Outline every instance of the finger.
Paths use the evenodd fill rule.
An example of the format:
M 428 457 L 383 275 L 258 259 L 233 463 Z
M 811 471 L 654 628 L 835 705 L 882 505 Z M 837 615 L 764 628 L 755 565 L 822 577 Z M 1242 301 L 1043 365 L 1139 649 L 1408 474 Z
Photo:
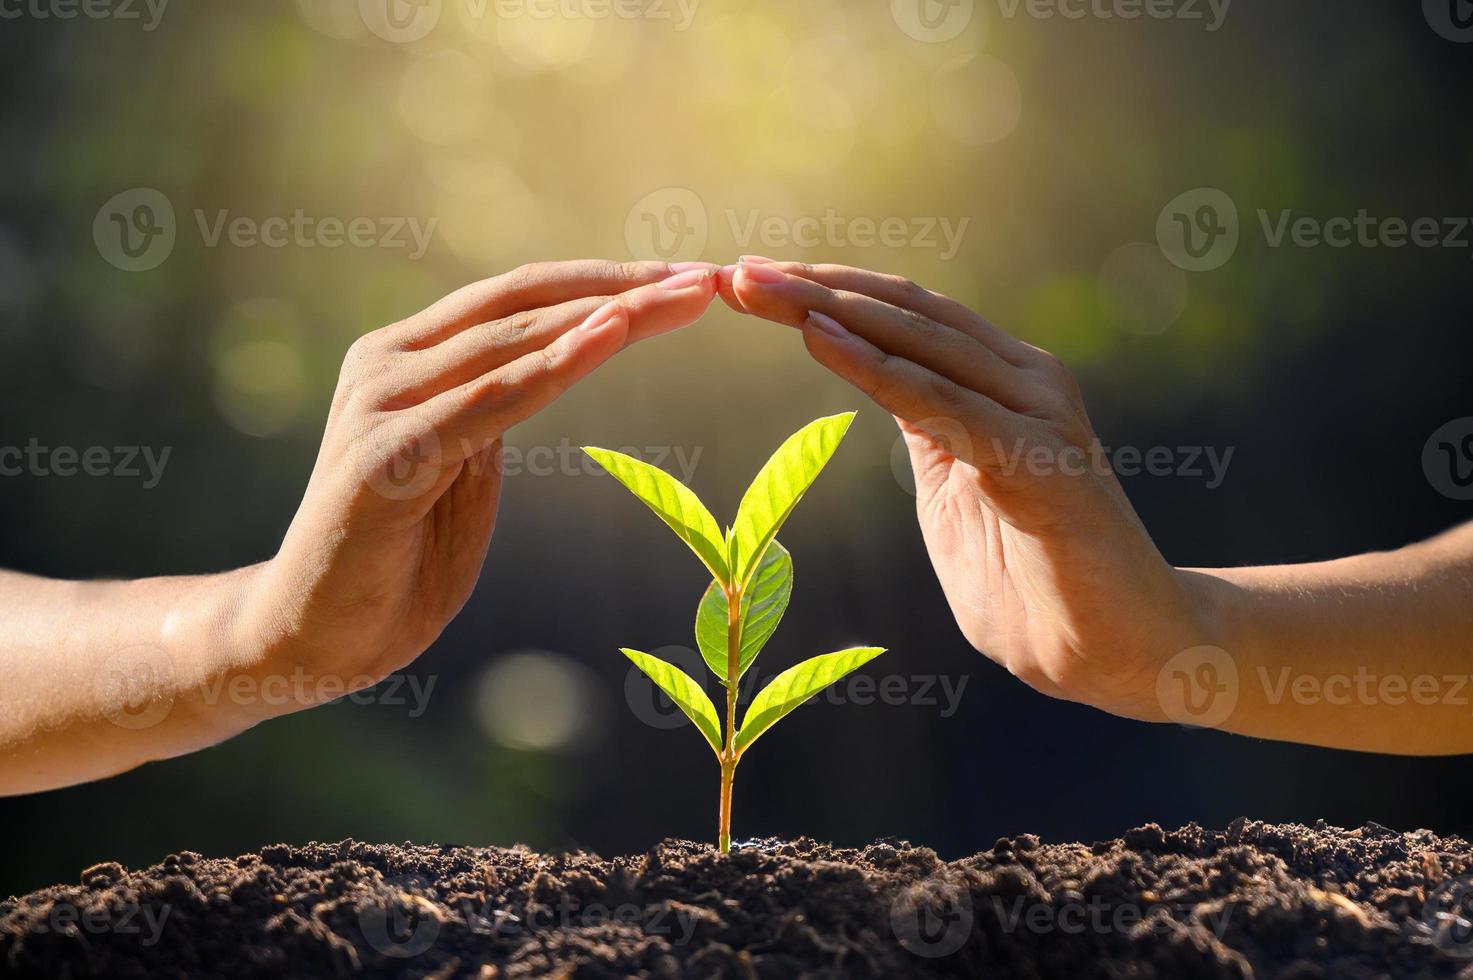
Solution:
M 618 301 L 608 302 L 578 327 L 563 334 L 550 345 L 437 396 L 415 409 L 419 426 L 437 433 L 445 461 L 463 460 L 483 451 L 514 425 L 536 414 L 624 346 L 629 332 L 629 312 Z
M 742 255 L 738 264 L 723 266 L 718 271 L 718 294 L 729 307 L 739 313 L 748 313 L 735 293 L 734 277 L 741 264 L 772 264 L 774 260 L 759 256 L 751 255 Z
M 927 289 L 905 278 L 841 265 L 814 265 L 796 262 L 778 262 L 768 259 L 757 259 L 763 264 L 769 265 L 789 275 L 800 277 L 834 289 L 864 294 L 903 309 L 909 309 L 961 331 L 983 343 L 1005 360 L 1019 366 L 1031 366 L 1041 352 L 1035 347 L 1016 338 L 992 324 L 964 304 Z
M 726 305 L 736 312 L 745 314 L 747 311 L 736 295 L 733 279 L 739 267 L 738 265 L 729 265 L 721 268 L 718 272 L 718 279 L 717 292 Z
M 816 282 L 784 273 L 776 264 L 744 264 L 733 280 L 742 305 L 750 313 L 784 323 L 801 325 L 813 310 L 821 312 L 885 352 L 912 361 L 1022 413 L 1043 409 L 1044 389 L 1032 375 L 1005 360 L 972 336 L 910 309 L 904 309 L 860 293 L 832 289 Z
M 955 458 L 983 470 L 994 471 L 1000 466 L 1003 445 L 1019 438 L 1026 420 L 981 393 L 964 388 L 953 381 L 915 362 L 887 353 L 820 312 L 808 317 L 801 326 L 806 348 L 818 362 L 859 389 L 903 423 L 927 435 L 938 445 L 946 445 Z M 955 439 L 956 431 L 966 432 L 967 439 Z
M 557 305 L 583 297 L 612 295 L 658 282 L 692 268 L 717 268 L 710 263 L 615 262 L 604 259 L 527 264 L 507 273 L 465 286 L 394 328 L 403 349 L 414 350 L 432 346 L 476 324 L 501 319 L 521 311 Z
M 397 408 L 416 404 L 544 348 L 583 322 L 608 303 L 617 302 L 626 312 L 629 328 L 625 346 L 693 323 L 703 314 L 715 295 L 716 272 L 693 268 L 654 285 L 641 287 L 618 296 L 587 297 L 550 307 L 519 313 L 505 319 L 472 327 L 427 350 L 407 355 Z

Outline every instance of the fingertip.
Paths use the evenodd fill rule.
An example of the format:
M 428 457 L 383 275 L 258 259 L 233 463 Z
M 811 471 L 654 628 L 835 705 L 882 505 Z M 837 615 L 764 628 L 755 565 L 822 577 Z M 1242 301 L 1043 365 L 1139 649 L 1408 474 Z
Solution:
M 717 286 L 717 292 L 728 307 L 739 313 L 748 313 L 735 291 L 734 278 L 738 265 L 732 264 L 721 268 L 718 273 Z

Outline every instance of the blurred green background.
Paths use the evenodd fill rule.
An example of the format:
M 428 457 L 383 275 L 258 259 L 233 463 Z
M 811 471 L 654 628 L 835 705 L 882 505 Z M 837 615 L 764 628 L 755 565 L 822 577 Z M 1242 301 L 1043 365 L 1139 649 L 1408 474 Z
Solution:
M 1402 544 L 1470 516 L 1423 474 L 1423 447 L 1439 425 L 1472 414 L 1469 247 L 1272 247 L 1258 215 L 1450 217 L 1473 215 L 1473 144 L 1464 109 L 1472 49 L 1439 33 L 1431 4 L 1237 1 L 1220 22 L 1186 19 L 1032 16 L 1001 0 L 743 2 L 548 0 L 529 9 L 505 0 L 188 2 L 63 19 L 43 0 L 0 18 L 0 445 L 169 447 L 163 479 L 14 476 L 0 480 L 0 567 L 74 578 L 208 572 L 270 557 L 306 485 L 342 354 L 354 337 L 416 311 L 455 287 L 532 260 L 597 256 L 733 260 L 744 252 L 844 262 L 908 275 L 965 302 L 1075 367 L 1106 445 L 1233 448 L 1227 480 L 1139 476 L 1126 485 L 1170 561 L 1198 565 L 1313 559 Z M 697 327 L 629 351 L 508 440 L 517 451 L 591 444 L 684 454 L 695 490 L 729 516 L 750 476 L 784 436 L 817 415 L 861 407 L 857 429 L 783 536 L 798 565 L 794 605 L 764 658 L 772 670 L 857 640 L 891 647 L 884 673 L 965 685 L 958 705 L 825 704 L 798 713 L 741 771 L 735 833 L 808 835 L 853 845 L 893 834 L 960 856 L 1014 833 L 1096 840 L 1146 821 L 1224 823 L 1235 816 L 1470 831 L 1468 762 L 1360 756 L 1122 721 L 1031 693 L 968 647 L 954 627 L 919 540 L 889 418 L 809 360 L 792 333 L 717 307 Z M 709 839 L 715 828 L 716 773 L 695 733 L 653 726 L 616 647 L 691 646 L 690 621 L 705 581 L 676 541 L 608 480 L 564 465 L 510 475 L 489 562 L 471 606 L 409 671 L 429 698 L 418 704 L 409 687 L 269 723 L 216 749 L 76 789 L 0 801 L 0 893 L 71 879 L 93 861 L 153 862 L 174 850 L 237 853 L 269 842 L 346 838 L 640 849 L 667 835 Z M 1222 191 L 1237 209 L 1237 253 L 1203 272 L 1181 269 L 1157 235 L 1163 208 L 1201 187 Z M 219 219 L 293 217 L 371 221 L 372 245 L 210 243 Z M 143 187 L 172 210 L 173 247 L 147 270 L 106 240 L 111 213 L 131 218 Z M 429 232 L 427 251 L 377 238 L 407 222 Z

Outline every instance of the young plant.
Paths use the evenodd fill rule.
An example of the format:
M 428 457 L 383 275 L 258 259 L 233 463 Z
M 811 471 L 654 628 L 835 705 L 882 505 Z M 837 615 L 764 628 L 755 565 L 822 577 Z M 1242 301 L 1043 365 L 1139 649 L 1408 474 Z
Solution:
M 621 651 L 688 716 L 712 748 L 721 766 L 718 849 L 729 853 L 733 783 L 737 765 L 751 745 L 775 723 L 820 691 L 885 651 L 880 648 L 854 648 L 815 657 L 779 674 L 748 706 L 740 729 L 736 721 L 739 682 L 774 632 L 790 601 L 794 566 L 789 552 L 775 539 L 780 528 L 837 449 L 855 416 L 853 412 L 816 420 L 788 439 L 764 466 L 742 498 L 735 521 L 724 533 L 695 493 L 662 470 L 623 454 L 589 447 L 584 451 L 647 505 L 694 551 L 714 578 L 700 601 L 695 624 L 696 639 L 703 658 L 725 687 L 725 723 L 700 685 L 677 667 L 630 648 Z

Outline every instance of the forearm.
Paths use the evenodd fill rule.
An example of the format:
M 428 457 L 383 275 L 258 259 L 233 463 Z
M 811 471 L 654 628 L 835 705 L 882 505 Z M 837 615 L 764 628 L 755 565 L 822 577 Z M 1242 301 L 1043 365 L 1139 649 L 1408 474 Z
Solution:
M 0 571 L 0 786 L 0 794 L 36 791 L 116 774 L 152 760 L 171 757 L 219 742 L 261 720 L 260 705 L 235 704 L 221 694 L 231 675 L 261 670 L 264 654 L 243 634 L 236 608 L 261 566 L 218 575 L 164 578 L 125 582 L 65 582 Z
M 1247 735 L 1352 749 L 1403 754 L 1473 754 L 1473 523 L 1425 542 L 1395 551 L 1304 565 L 1192 571 L 1185 573 L 1207 612 L 1211 642 L 1225 650 L 1236 669 L 1236 705 L 1219 727 Z

